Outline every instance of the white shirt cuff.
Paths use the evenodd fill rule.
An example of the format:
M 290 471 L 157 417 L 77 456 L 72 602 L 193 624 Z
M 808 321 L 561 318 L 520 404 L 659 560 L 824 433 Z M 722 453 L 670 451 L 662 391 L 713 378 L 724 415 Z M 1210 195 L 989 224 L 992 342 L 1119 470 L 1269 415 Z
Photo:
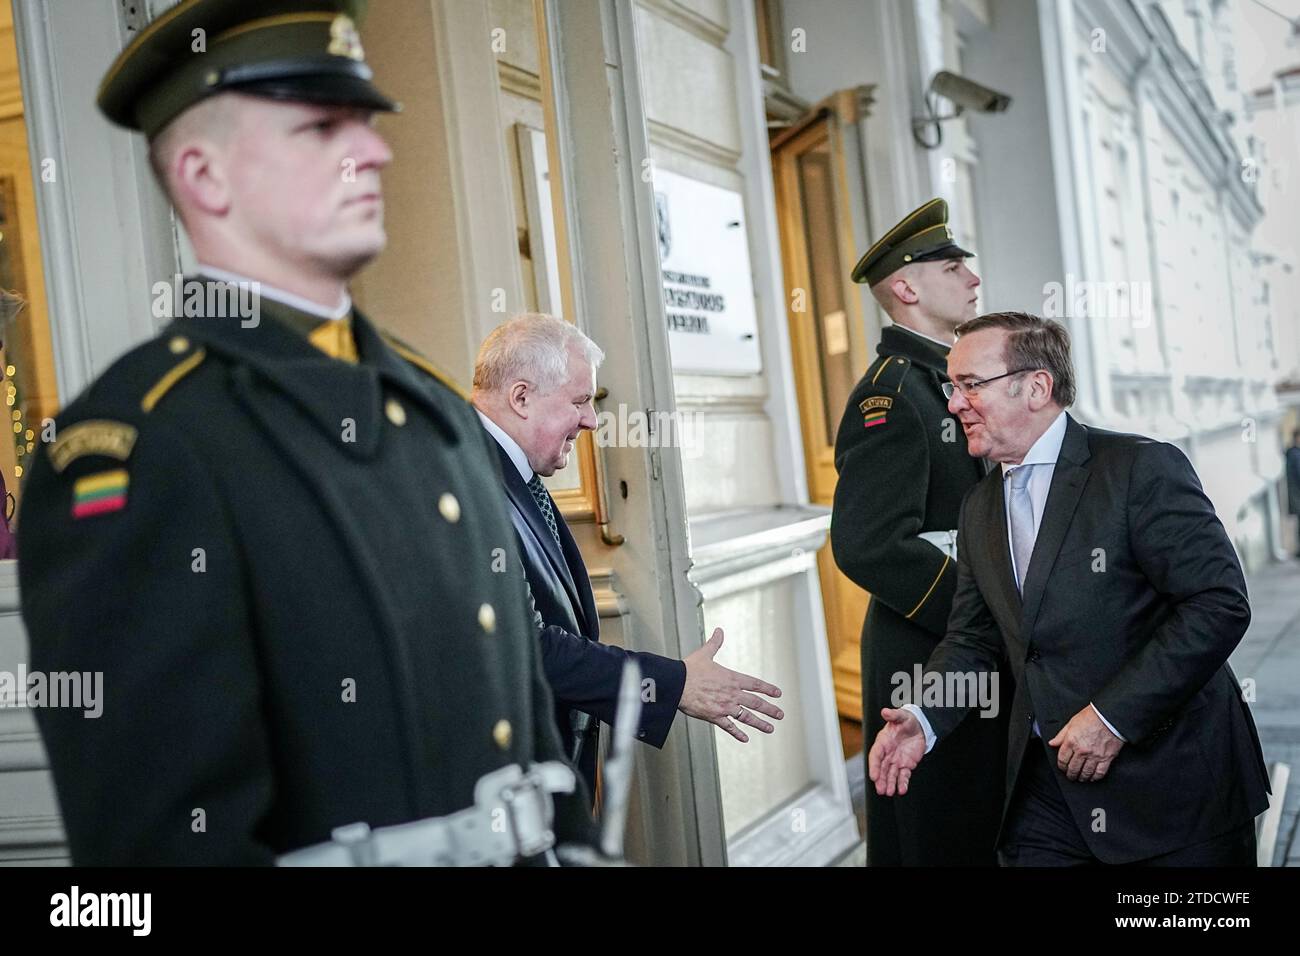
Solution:
M 925 736 L 926 744 L 925 753 L 929 753 L 933 747 L 936 741 L 936 737 L 928 720 L 920 707 L 912 703 L 904 704 L 901 709 L 906 710 L 913 714 L 917 719 L 921 726 Z
M 1123 742 L 1127 743 L 1126 739 L 1106 718 L 1096 707 L 1094 703 L 1090 705 L 1097 716 L 1103 723 L 1111 733 L 1117 737 Z

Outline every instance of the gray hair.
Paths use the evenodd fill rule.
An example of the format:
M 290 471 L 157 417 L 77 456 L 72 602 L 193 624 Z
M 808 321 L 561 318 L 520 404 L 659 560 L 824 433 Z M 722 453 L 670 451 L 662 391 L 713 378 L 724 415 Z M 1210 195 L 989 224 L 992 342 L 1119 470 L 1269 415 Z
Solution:
M 491 332 L 481 346 L 475 363 L 473 386 L 475 390 L 494 392 L 518 380 L 530 381 L 540 392 L 547 392 L 561 385 L 568 378 L 569 350 L 576 347 L 594 369 L 599 368 L 604 356 L 603 351 L 577 327 L 561 318 L 541 313 L 526 313 L 511 318 Z

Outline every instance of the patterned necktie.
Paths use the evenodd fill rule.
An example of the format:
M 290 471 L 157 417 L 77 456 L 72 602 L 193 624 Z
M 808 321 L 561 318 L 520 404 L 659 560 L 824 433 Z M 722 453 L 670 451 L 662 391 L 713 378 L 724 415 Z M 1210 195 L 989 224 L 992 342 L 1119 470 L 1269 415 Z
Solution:
M 544 518 L 546 523 L 557 546 L 561 548 L 556 519 L 550 497 L 540 477 L 535 474 L 528 483 L 529 490 Z
M 1011 543 L 1018 589 L 1022 592 L 1036 538 L 1032 500 L 1028 488 L 1032 465 L 1020 465 L 1006 475 L 1011 484 L 1009 513 L 1010 517 Z

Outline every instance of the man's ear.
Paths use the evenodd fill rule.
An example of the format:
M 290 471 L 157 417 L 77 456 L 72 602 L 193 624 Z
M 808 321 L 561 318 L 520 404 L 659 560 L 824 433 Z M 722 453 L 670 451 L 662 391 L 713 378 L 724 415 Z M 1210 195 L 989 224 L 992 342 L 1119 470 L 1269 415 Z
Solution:
M 890 281 L 889 288 L 896 299 L 904 304 L 911 305 L 916 304 L 919 298 L 916 291 L 904 276 L 898 276 Z
M 1031 410 L 1036 412 L 1045 406 L 1051 401 L 1054 390 L 1054 379 L 1049 371 L 1040 369 L 1032 373 L 1029 377 L 1029 405 Z
M 231 204 L 229 183 L 224 168 L 223 158 L 216 145 L 204 139 L 195 139 L 184 143 L 173 155 L 169 172 L 172 182 L 173 193 L 188 206 L 211 215 L 223 215 L 228 212 Z
M 530 409 L 529 403 L 534 398 L 534 392 L 530 384 L 526 381 L 521 380 L 513 383 L 507 393 L 508 404 L 517 415 L 522 418 L 528 418 Z

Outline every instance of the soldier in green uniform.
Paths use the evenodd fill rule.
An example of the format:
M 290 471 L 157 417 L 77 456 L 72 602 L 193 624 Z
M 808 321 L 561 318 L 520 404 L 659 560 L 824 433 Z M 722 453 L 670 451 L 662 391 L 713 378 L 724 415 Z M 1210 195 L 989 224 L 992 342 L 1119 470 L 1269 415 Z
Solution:
M 585 795 L 563 760 L 503 501 L 494 451 L 466 398 L 427 361 L 385 335 L 350 304 L 346 282 L 385 245 L 379 173 L 392 157 L 369 120 L 395 105 L 373 86 L 349 4 L 338 0 L 185 0 L 144 28 L 108 70 L 97 101 L 109 120 L 148 136 L 153 166 L 193 241 L 201 272 L 174 296 L 184 316 L 118 361 L 63 411 L 30 470 L 22 508 L 19 575 L 33 671 L 102 673 L 102 717 L 49 707 L 38 711 L 74 862 L 82 864 L 271 863 L 309 847 L 309 862 L 507 863 L 594 835 Z
M 962 428 L 949 413 L 941 390 L 955 326 L 976 315 L 978 278 L 963 261 L 972 255 L 954 243 L 945 200 L 935 198 L 907 216 L 869 249 L 853 269 L 853 281 L 867 284 L 893 323 L 883 329 L 878 355 L 851 395 L 837 435 L 834 458 L 838 474 L 830 536 L 837 566 L 872 595 L 861 636 L 865 740 L 873 740 L 883 724 L 881 708 L 899 705 L 892 698 L 903 680 L 910 681 L 944 635 L 956 581 L 955 535 L 962 498 L 985 474 L 984 462 L 969 456 Z M 946 755 L 947 761 L 924 767 L 927 776 L 914 775 L 906 799 L 881 798 L 868 785 L 866 813 L 868 865 L 997 865 L 994 848 L 1002 804 L 1007 707 L 994 720 L 972 714 L 957 732 L 963 740 Z

